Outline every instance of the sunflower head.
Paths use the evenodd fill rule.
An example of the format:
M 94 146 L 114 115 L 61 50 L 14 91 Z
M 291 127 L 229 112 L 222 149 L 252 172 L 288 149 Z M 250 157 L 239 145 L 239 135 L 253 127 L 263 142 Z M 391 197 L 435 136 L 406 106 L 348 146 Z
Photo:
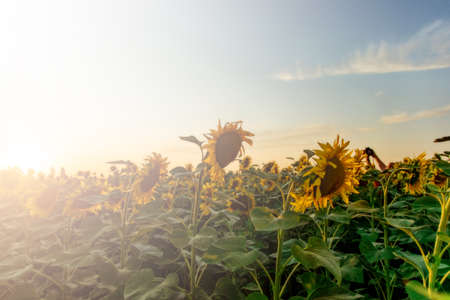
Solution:
M 239 177 L 234 177 L 230 180 L 229 184 L 229 188 L 234 191 L 239 190 L 241 189 L 242 183 L 242 179 Z
M 430 181 L 435 185 L 441 188 L 445 188 L 446 184 L 447 186 L 448 177 L 443 171 L 438 168 L 434 166 L 431 169 L 431 176 Z
M 212 178 L 219 181 L 223 181 L 224 173 L 223 169 L 244 152 L 243 141 L 252 146 L 252 141 L 249 137 L 254 136 L 251 132 L 243 130 L 241 121 L 235 122 L 227 122 L 222 128 L 220 121 L 219 121 L 217 130 L 210 130 L 210 133 L 204 136 L 209 140 L 207 144 L 203 146 L 208 152 L 205 162 L 211 166 L 210 172 Z
M 307 174 L 315 175 L 316 179 L 313 181 L 308 181 L 309 185 L 306 189 L 310 197 L 314 197 L 314 203 L 316 207 L 322 208 L 327 207 L 328 203 L 332 205 L 331 201 L 335 196 L 339 195 L 347 204 L 348 200 L 348 194 L 353 193 L 357 193 L 355 187 L 358 183 L 356 175 L 357 164 L 347 148 L 349 142 L 346 142 L 338 137 L 332 144 L 328 143 L 318 143 L 321 149 L 313 151 L 319 157 L 314 159 L 317 163 Z
M 227 201 L 227 207 L 230 212 L 236 212 L 243 215 L 248 215 L 251 209 L 255 208 L 255 200 L 253 195 L 249 193 L 242 193 L 237 195 L 235 199 Z
M 279 174 L 279 169 L 278 165 L 274 160 L 263 165 L 262 170 L 263 172 L 275 174 Z
M 212 203 L 208 201 L 209 202 L 202 202 L 199 207 L 201 212 L 202 217 L 203 216 L 207 216 L 211 213 L 211 209 Z
M 269 191 L 269 192 L 274 190 L 276 186 L 276 183 L 273 181 L 269 179 L 265 179 L 265 178 L 261 180 L 261 184 L 264 188 L 265 190 Z
M 136 183 L 136 196 L 138 204 L 144 204 L 150 202 L 152 198 L 153 193 L 158 184 L 163 177 L 167 176 L 167 167 L 168 165 L 167 158 L 163 158 L 160 154 L 154 153 L 153 152 L 152 156 L 148 157 L 140 174 L 139 178 Z
M 247 155 L 248 156 L 246 156 L 241 160 L 240 165 L 240 169 L 242 170 L 246 170 L 250 169 L 252 162 L 252 161 L 251 157 Z
M 404 159 L 405 166 L 408 170 L 404 174 L 404 178 L 405 186 L 404 188 L 405 192 L 409 193 L 413 195 L 420 194 L 424 194 L 424 189 L 423 187 L 425 183 L 425 173 L 429 162 L 425 159 L 426 153 L 422 153 L 413 159 L 408 157 Z
M 208 201 L 214 201 L 217 199 L 216 195 L 218 191 L 218 189 L 216 185 L 211 182 L 206 182 L 208 183 L 203 184 L 202 188 L 201 193 L 203 200 Z

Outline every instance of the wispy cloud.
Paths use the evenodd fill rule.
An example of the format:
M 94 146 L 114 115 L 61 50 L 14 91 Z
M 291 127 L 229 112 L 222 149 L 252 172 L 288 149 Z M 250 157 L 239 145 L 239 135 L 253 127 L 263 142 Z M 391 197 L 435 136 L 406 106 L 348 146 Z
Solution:
M 314 79 L 329 76 L 334 76 L 354 74 L 377 74 L 397 72 L 418 71 L 441 69 L 450 67 L 450 21 L 438 20 L 424 27 L 404 42 L 400 43 L 388 43 L 384 41 L 377 43 L 370 44 L 364 51 L 357 50 L 350 55 L 349 59 L 339 65 L 331 66 L 318 66 L 312 70 L 307 70 L 299 68 L 294 72 L 281 72 L 275 75 L 275 79 L 286 81 Z
M 375 95 L 376 97 L 380 97 L 384 95 L 384 92 L 381 90 L 380 90 L 376 92 Z
M 442 107 L 428 110 L 419 111 L 413 114 L 409 114 L 405 112 L 400 113 L 391 115 L 382 116 L 380 119 L 381 122 L 385 124 L 391 124 L 400 123 L 417 120 L 435 117 L 445 115 L 450 113 L 450 105 Z

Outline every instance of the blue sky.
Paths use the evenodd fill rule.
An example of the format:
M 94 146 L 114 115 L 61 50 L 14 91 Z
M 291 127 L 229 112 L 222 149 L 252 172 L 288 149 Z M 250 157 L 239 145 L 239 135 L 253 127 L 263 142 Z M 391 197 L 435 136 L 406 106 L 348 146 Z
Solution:
M 430 154 L 448 149 L 448 144 L 432 144 L 434 138 L 450 134 L 450 5 L 447 1 L 165 1 L 6 1 L 0 4 L 0 103 L 0 167 L 15 165 L 40 169 L 64 166 L 70 170 L 84 169 L 105 170 L 104 160 L 130 159 L 138 162 L 153 151 L 160 152 L 175 164 L 198 160 L 196 149 L 178 140 L 178 136 L 194 134 L 198 136 L 216 126 L 217 120 L 228 121 L 243 120 L 245 128 L 255 133 L 255 146 L 248 150 L 257 162 L 274 159 L 283 164 L 286 156 L 298 156 L 303 148 L 314 148 L 317 141 L 332 140 L 338 133 L 350 140 L 353 147 L 372 146 L 387 162 L 425 151 Z

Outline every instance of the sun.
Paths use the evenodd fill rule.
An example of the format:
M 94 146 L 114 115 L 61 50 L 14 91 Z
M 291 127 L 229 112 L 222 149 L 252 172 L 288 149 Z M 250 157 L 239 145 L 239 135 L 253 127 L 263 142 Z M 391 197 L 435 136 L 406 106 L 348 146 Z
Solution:
M 18 167 L 25 171 L 31 169 L 35 171 L 48 171 L 52 165 L 51 164 L 51 160 L 48 153 L 42 150 L 39 144 L 32 143 L 16 143 L 7 145 L 6 156 L 1 158 L 0 161 L 2 161 L 2 167 Z

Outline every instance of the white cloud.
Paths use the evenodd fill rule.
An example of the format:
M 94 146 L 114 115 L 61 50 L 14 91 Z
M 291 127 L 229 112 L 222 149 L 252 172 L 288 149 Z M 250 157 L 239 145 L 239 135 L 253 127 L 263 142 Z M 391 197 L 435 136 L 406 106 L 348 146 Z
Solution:
M 312 70 L 307 70 L 299 68 L 294 72 L 283 72 L 274 75 L 276 79 L 285 81 L 314 79 L 329 76 L 334 76 L 354 74 L 377 74 L 398 72 L 419 71 L 450 68 L 450 21 L 437 20 L 421 29 L 406 41 L 401 43 L 388 43 L 384 41 L 374 44 L 370 44 L 364 51 L 356 50 L 343 64 L 332 66 L 318 66 Z
M 380 90 L 376 92 L 375 95 L 376 97 L 380 97 L 384 95 L 384 92 L 381 90 Z
M 417 112 L 413 114 L 409 114 L 405 112 L 400 113 L 391 115 L 382 116 L 380 119 L 381 123 L 388 124 L 401 123 L 411 121 L 435 117 L 444 115 L 450 113 L 450 105 L 446 106 L 429 110 L 425 110 Z

